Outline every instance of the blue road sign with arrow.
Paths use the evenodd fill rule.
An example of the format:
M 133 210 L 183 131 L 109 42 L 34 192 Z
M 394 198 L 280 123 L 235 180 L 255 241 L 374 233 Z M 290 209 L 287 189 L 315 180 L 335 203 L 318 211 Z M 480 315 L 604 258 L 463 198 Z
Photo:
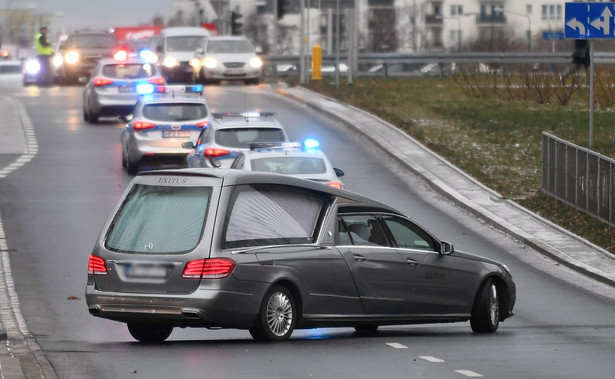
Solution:
M 611 3 L 565 3 L 565 38 L 570 39 L 615 39 L 615 26 L 614 22 L 615 8 L 615 4 Z

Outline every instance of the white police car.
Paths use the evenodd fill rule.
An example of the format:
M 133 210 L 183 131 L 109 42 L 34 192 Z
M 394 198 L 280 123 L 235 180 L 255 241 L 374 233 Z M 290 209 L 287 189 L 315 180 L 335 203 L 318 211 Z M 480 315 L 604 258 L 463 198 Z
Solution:
M 142 96 L 135 106 L 133 114 L 123 119 L 127 124 L 121 135 L 122 155 L 122 165 L 131 174 L 135 174 L 142 169 L 171 166 L 180 167 L 186 167 L 186 158 L 188 151 L 181 146 L 184 142 L 190 140 L 196 140 L 203 130 L 208 128 L 211 117 L 208 106 L 202 95 L 203 85 L 181 86 L 155 86 L 151 84 L 139 84 L 136 91 Z
M 249 144 L 255 142 L 287 142 L 288 138 L 285 129 L 274 117 L 274 112 L 245 112 L 241 113 L 213 113 L 210 127 L 205 130 L 193 141 L 185 142 L 182 146 L 190 150 L 187 157 L 187 167 L 229 168 L 234 159 L 243 151 L 249 150 Z
M 144 83 L 159 85 L 165 84 L 165 80 L 160 73 L 156 65 L 148 63 L 140 57 L 128 57 L 126 51 L 120 49 L 113 58 L 104 58 L 99 61 L 83 91 L 83 120 L 97 124 L 99 117 L 117 117 L 131 113 L 138 99 L 137 86 Z
M 324 153 L 320 150 L 318 141 L 309 138 L 302 143 L 296 142 L 272 143 L 254 143 L 249 145 L 250 149 L 239 154 L 229 168 L 283 174 L 323 183 L 336 188 L 342 188 L 343 184 L 338 178 L 345 175 L 341 169 L 333 167 Z

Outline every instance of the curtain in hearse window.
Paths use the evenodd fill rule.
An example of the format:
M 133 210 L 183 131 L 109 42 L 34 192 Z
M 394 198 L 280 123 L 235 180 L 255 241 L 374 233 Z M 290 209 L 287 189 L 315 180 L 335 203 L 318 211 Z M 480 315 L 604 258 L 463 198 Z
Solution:
M 314 193 L 297 188 L 275 185 L 242 186 L 236 190 L 230 203 L 227 213 L 225 225 L 224 248 L 257 246 L 277 244 L 312 243 L 317 231 L 316 230 L 324 208 L 326 199 Z

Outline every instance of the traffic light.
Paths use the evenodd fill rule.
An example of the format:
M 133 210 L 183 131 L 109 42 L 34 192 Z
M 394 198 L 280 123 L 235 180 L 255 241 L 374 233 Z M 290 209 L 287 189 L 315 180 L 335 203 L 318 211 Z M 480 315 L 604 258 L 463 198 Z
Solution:
M 588 40 L 582 39 L 576 39 L 574 43 L 574 51 L 572 55 L 572 62 L 578 66 L 583 66 L 586 68 L 588 68 L 590 64 L 590 50 Z
M 232 12 L 231 13 L 231 35 L 241 35 L 241 29 L 243 25 L 244 24 L 239 22 L 243 15 L 238 12 L 234 11 Z
M 286 13 L 288 13 L 289 1 L 287 0 L 277 0 L 277 19 L 279 20 L 283 18 Z

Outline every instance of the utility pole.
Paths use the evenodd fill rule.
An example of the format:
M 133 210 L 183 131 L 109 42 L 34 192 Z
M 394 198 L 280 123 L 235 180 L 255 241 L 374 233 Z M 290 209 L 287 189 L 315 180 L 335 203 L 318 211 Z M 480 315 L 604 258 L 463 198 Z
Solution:
M 305 26 L 304 12 L 305 4 L 305 0 L 301 0 L 300 3 L 300 69 L 300 84 L 305 84 L 307 75 L 306 73 L 305 54 L 305 32 L 304 34 Z

